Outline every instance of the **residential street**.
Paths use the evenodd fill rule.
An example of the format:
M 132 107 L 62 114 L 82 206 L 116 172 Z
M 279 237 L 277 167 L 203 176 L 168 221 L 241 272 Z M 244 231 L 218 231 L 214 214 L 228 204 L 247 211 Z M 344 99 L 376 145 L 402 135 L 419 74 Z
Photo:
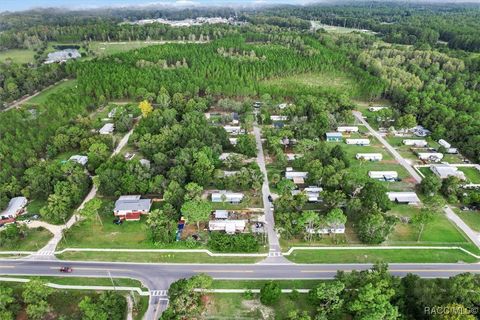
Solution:
M 282 256 L 278 237 L 275 231 L 275 223 L 274 219 L 273 206 L 267 197 L 271 194 L 270 191 L 267 172 L 265 164 L 265 160 L 261 138 L 261 129 L 255 121 L 254 128 L 254 133 L 257 146 L 257 162 L 264 177 L 262 188 L 262 196 L 263 200 L 266 223 L 266 227 L 268 236 L 269 246 L 269 257 L 264 261 L 267 263 L 289 263 L 289 261 Z
M 357 111 L 352 111 L 357 120 L 361 122 L 369 131 L 372 135 L 380 141 L 388 151 L 392 154 L 399 164 L 403 166 L 415 180 L 419 183 L 422 181 L 422 178 L 410 164 L 377 132 L 373 129 L 363 117 L 362 113 Z M 444 211 L 448 219 L 454 223 L 460 230 L 462 230 L 475 245 L 480 248 L 480 243 L 479 234 L 471 229 L 468 225 L 464 223 L 462 219 L 452 210 L 450 206 L 446 205 L 444 208 Z

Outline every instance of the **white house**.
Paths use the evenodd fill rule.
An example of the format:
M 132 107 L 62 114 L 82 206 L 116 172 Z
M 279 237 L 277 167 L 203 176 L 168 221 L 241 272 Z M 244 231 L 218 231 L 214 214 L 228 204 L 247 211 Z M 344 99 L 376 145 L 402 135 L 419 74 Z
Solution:
M 441 139 L 437 142 L 446 149 L 451 148 L 451 144 L 444 140 L 445 139 Z
M 417 139 L 405 139 L 404 141 L 403 139 L 403 144 L 409 146 L 422 147 L 426 147 L 428 144 L 429 143 L 425 140 Z
M 420 200 L 415 192 L 387 192 L 387 195 L 390 200 L 390 201 L 394 202 L 407 204 L 412 205 L 416 205 L 420 204 Z
M 340 126 L 337 128 L 337 132 L 345 132 L 349 133 L 352 132 L 357 132 L 359 131 L 359 127 L 357 126 Z
M 140 215 L 149 214 L 152 203 L 151 199 L 141 199 L 141 195 L 128 195 L 124 196 L 120 196 L 118 200 L 115 203 L 114 211 L 114 215 L 120 218 L 128 221 L 133 220 L 140 220 Z
M 225 125 L 224 128 L 228 134 L 237 135 L 241 133 L 241 126 L 239 126 Z
M 86 165 L 88 161 L 88 157 L 86 156 L 78 155 L 74 155 L 69 158 L 69 161 L 75 162 L 84 166 Z
M 106 123 L 99 131 L 100 134 L 106 135 L 108 134 L 112 134 L 114 130 L 114 124 L 112 123 Z
M 387 108 L 389 107 L 381 106 L 371 106 L 373 107 L 369 107 L 368 110 L 372 112 L 376 112 L 386 108 Z
M 370 140 L 368 139 L 351 139 L 347 138 L 346 140 L 346 144 L 350 145 L 354 145 L 365 146 L 370 145 Z
M 224 231 L 228 234 L 233 234 L 237 232 L 243 232 L 245 229 L 246 225 L 246 221 L 244 220 L 212 220 L 210 221 L 209 222 L 209 230 L 212 231 Z
M 369 171 L 368 174 L 370 178 L 385 181 L 390 181 L 394 180 L 398 178 L 398 173 L 395 171 Z
M 420 152 L 422 153 L 418 153 L 418 158 L 421 160 L 427 161 L 438 162 L 442 160 L 443 159 L 443 155 L 442 153 L 434 152 Z
M 371 161 L 380 161 L 383 159 L 383 155 L 380 153 L 357 153 L 356 155 L 356 159 L 360 160 L 361 159 Z
M 286 121 L 288 120 L 288 116 L 276 115 L 271 115 L 270 118 L 271 121 Z
M 19 197 L 15 197 L 11 199 L 10 199 L 9 203 L 7 207 L 4 211 L 0 213 L 1 218 L 15 218 L 19 215 L 23 213 L 28 201 L 26 197 L 21 196 Z
M 308 233 L 312 234 L 316 233 L 317 234 L 344 234 L 345 232 L 345 225 L 341 224 L 337 225 L 332 225 L 325 227 L 317 229 L 309 228 L 307 227 L 306 229 Z
M 229 192 L 230 191 L 221 190 L 223 191 L 216 192 L 211 195 L 212 202 L 218 203 L 222 202 L 235 203 L 240 203 L 243 199 L 245 194 L 241 193 Z
M 323 188 L 316 186 L 309 186 L 305 188 L 304 187 L 303 191 L 297 190 L 292 190 L 292 195 L 295 195 L 300 193 L 304 191 L 307 196 L 308 202 L 319 202 L 320 200 L 320 194 L 323 190 Z
M 304 179 L 306 179 L 308 175 L 308 172 L 293 171 L 293 168 L 287 166 L 285 174 L 285 178 L 291 180 L 296 184 L 302 184 L 304 183 Z
M 215 209 L 214 214 L 215 219 L 227 219 L 229 215 L 229 214 L 228 210 L 216 210 Z
M 446 179 L 450 176 L 454 176 L 462 180 L 466 180 L 466 178 L 465 174 L 456 167 L 448 164 L 434 164 L 430 166 L 431 171 L 440 178 L 442 179 Z

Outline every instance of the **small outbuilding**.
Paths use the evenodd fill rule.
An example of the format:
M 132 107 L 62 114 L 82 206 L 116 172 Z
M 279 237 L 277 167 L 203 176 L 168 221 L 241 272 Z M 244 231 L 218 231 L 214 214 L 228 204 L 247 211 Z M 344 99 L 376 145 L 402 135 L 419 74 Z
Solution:
M 340 126 L 337 128 L 337 132 L 344 132 L 348 133 L 357 132 L 359 131 L 359 127 L 357 126 Z

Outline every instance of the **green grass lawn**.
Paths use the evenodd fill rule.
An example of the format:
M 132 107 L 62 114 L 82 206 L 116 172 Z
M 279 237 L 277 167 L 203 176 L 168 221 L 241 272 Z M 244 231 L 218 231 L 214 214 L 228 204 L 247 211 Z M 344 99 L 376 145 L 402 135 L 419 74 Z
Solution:
M 27 229 L 25 238 L 18 241 L 18 243 L 13 244 L 10 242 L 0 247 L 0 251 L 36 251 L 46 245 L 47 243 L 53 236 L 49 231 L 41 227 L 33 229 Z
M 459 167 L 459 170 L 465 173 L 465 175 L 469 181 L 476 184 L 480 184 L 480 171 L 473 167 Z
M 14 278 L 29 279 L 31 278 L 44 280 L 45 282 L 57 284 L 62 285 L 68 285 L 91 286 L 112 286 L 112 280 L 109 278 L 102 278 L 80 277 L 74 277 L 52 276 L 38 276 L 34 277 L 26 276 L 5 276 L 9 278 Z M 114 286 L 137 287 L 145 289 L 140 281 L 134 279 L 124 278 L 113 278 Z
M 247 300 L 243 294 L 235 293 L 219 293 L 215 294 L 208 294 L 207 299 L 206 310 L 203 315 L 205 319 L 284 319 L 289 312 L 295 310 L 307 311 L 312 317 L 314 314 L 314 307 L 308 300 L 305 294 L 300 294 L 297 299 L 293 299 L 290 294 L 282 294 L 277 302 L 271 306 L 264 306 L 259 302 L 258 295 L 254 295 L 254 299 Z
M 306 73 L 283 77 L 264 80 L 260 83 L 265 89 L 274 87 L 285 91 L 294 93 L 306 88 L 312 91 L 329 89 L 330 90 L 338 90 L 338 92 L 346 93 L 353 97 L 354 96 L 360 95 L 360 87 L 349 74 L 340 71 L 336 72 L 325 71 L 320 73 Z
M 0 51 L 0 62 L 4 62 L 7 60 L 12 60 L 12 62 L 20 64 L 34 62 L 34 56 L 35 52 L 33 50 L 27 49 L 11 49 L 4 51 Z
M 475 231 L 480 232 L 480 212 L 478 211 L 462 211 L 458 209 L 454 209 L 454 210 L 461 219 L 471 228 Z
M 40 104 L 45 103 L 48 97 L 52 94 L 57 93 L 63 89 L 67 88 L 71 88 L 75 86 L 76 84 L 76 80 L 66 80 L 68 81 L 63 81 L 58 84 L 43 91 L 41 93 L 34 97 L 29 100 L 24 104 Z
M 211 289 L 260 289 L 267 283 L 271 280 L 213 280 Z M 325 281 L 323 280 L 297 279 L 299 280 L 273 280 L 283 289 L 310 289 L 316 287 L 320 283 Z
M 36 199 L 31 201 L 30 201 L 27 206 L 27 211 L 28 215 L 30 215 L 39 214 L 42 207 L 43 208 L 47 203 L 47 201 L 43 200 Z
M 104 56 L 114 54 L 131 50 L 145 47 L 155 45 L 151 43 L 145 43 L 145 41 L 131 41 L 127 42 L 90 42 L 89 47 L 94 53 L 96 55 L 100 56 Z
M 287 258 L 296 263 L 374 263 L 380 261 L 390 263 L 448 263 L 465 262 L 472 263 L 477 262 L 477 259 L 459 250 L 452 250 L 414 249 L 382 250 L 360 249 L 350 250 L 301 250 L 295 251 Z
M 67 252 L 62 254 L 56 255 L 60 260 L 81 260 L 123 262 L 133 262 L 156 263 L 256 263 L 263 259 L 262 257 L 210 257 L 209 255 L 202 253 L 152 253 L 114 252 Z

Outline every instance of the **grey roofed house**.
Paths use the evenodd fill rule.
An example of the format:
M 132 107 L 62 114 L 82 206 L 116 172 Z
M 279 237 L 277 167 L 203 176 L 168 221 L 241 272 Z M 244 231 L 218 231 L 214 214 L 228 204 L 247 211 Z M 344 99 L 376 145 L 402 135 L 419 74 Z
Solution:
M 84 166 L 86 165 L 88 161 L 88 157 L 87 156 L 79 155 L 74 155 L 69 158 L 69 161 L 75 162 Z
M 405 203 L 415 205 L 420 204 L 420 200 L 415 192 L 387 192 L 387 195 L 390 200 L 391 201 L 401 203 Z
M 151 164 L 150 160 L 146 159 L 142 159 L 138 162 L 140 162 L 140 164 L 147 168 L 150 168 Z
M 466 180 L 466 178 L 465 174 L 456 167 L 448 164 L 432 164 L 430 167 L 431 171 L 439 177 L 439 178 L 444 179 L 448 178 L 450 176 L 454 176 L 462 180 Z
M 114 124 L 112 123 L 106 123 L 99 131 L 100 134 L 109 134 L 113 133 L 114 129 Z
M 27 204 L 27 202 L 28 202 L 26 197 L 21 196 L 19 197 L 15 197 L 10 200 L 8 205 L 6 209 L 2 212 L 0 214 L 3 217 L 14 218 L 23 212 L 23 210 Z
M 129 213 L 146 213 L 150 211 L 151 205 L 151 199 L 141 199 L 141 195 L 128 195 L 126 196 L 120 196 L 118 200 L 115 203 L 115 207 L 114 209 L 115 215 L 125 215 Z

